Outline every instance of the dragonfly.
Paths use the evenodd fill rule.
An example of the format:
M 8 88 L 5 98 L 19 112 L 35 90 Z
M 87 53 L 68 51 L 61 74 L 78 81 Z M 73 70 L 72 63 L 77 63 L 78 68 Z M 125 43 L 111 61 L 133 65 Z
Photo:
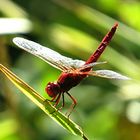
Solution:
M 102 40 L 97 49 L 91 55 L 86 61 L 74 59 L 64 56 L 57 52 L 51 49 L 41 45 L 35 42 L 19 37 L 14 37 L 13 41 L 17 46 L 26 51 L 40 58 L 45 61 L 49 64 L 58 69 L 62 72 L 59 77 L 57 81 L 53 82 L 49 82 L 46 87 L 45 90 L 51 99 L 52 100 L 49 101 L 54 102 L 54 107 L 56 107 L 59 103 L 62 96 L 62 104 L 60 108 L 62 109 L 65 105 L 64 96 L 66 94 L 69 96 L 72 101 L 71 107 L 71 110 L 68 116 L 69 116 L 77 104 L 77 101 L 69 92 L 70 89 L 76 86 L 85 78 L 89 76 L 96 76 L 111 79 L 125 80 L 129 80 L 129 78 L 111 70 L 93 70 L 94 66 L 106 63 L 107 62 L 97 62 L 97 61 L 111 40 L 116 31 L 117 27 L 118 27 L 118 23 L 115 23 L 112 27 L 111 29 L 105 36 Z

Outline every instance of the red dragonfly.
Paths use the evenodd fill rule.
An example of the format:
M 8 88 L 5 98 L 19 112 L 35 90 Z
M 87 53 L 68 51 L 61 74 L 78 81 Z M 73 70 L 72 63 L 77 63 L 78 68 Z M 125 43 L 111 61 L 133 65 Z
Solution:
M 42 59 L 54 67 L 62 71 L 62 72 L 57 81 L 55 82 L 49 82 L 46 87 L 45 89 L 48 95 L 52 98 L 50 101 L 55 102 L 54 106 L 57 106 L 60 100 L 62 94 L 62 104 L 61 108 L 64 107 L 64 93 L 65 93 L 71 98 L 73 102 L 71 108 L 72 108 L 69 114 L 70 116 L 70 114 L 76 105 L 77 103 L 76 99 L 71 95 L 70 95 L 68 91 L 72 88 L 79 84 L 81 81 L 89 75 L 112 79 L 128 80 L 129 78 L 113 71 L 109 70 L 99 70 L 93 71 L 92 68 L 96 65 L 106 63 L 104 62 L 96 62 L 107 46 L 111 40 L 118 26 L 118 23 L 115 23 L 113 27 L 111 29 L 106 35 L 103 39 L 96 51 L 89 57 L 87 61 L 78 60 L 74 60 L 71 58 L 66 57 L 50 49 L 32 41 L 30 41 L 26 39 L 18 37 L 14 38 L 13 41 L 17 46 L 38 57 Z

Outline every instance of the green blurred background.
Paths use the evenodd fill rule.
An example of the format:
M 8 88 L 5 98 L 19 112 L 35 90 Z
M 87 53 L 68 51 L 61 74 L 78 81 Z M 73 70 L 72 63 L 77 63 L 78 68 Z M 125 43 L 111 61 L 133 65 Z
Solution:
M 140 140 L 140 2 L 137 0 L 97 0 L 99 1 L 91 0 L 86 1 L 84 0 L 48 0 L 50 1 L 44 0 L 0 0 L 0 63 L 6 66 L 45 97 L 48 98 L 44 90 L 45 87 L 48 82 L 57 80 L 60 73 L 60 71 L 52 67 L 46 63 L 30 54 L 16 47 L 12 42 L 12 38 L 16 36 L 20 36 L 34 41 L 51 48 L 66 56 L 78 59 L 86 60 L 93 52 L 97 47 L 99 43 L 115 22 L 119 22 L 119 27 L 110 45 L 101 57 L 99 61 L 107 61 L 108 63 L 104 65 L 95 67 L 95 69 L 110 69 L 128 76 L 133 79 L 130 81 L 109 80 L 96 77 L 89 77 L 82 81 L 80 85 L 72 89 L 70 93 L 78 100 L 78 105 L 70 117 L 83 128 L 83 130 L 90 140 Z M 37 107 L 23 95 L 1 74 L 0 77 L 0 140 L 80 140 L 81 138 L 70 134 L 48 117 Z M 66 107 L 61 111 L 65 113 L 72 102 L 66 96 Z

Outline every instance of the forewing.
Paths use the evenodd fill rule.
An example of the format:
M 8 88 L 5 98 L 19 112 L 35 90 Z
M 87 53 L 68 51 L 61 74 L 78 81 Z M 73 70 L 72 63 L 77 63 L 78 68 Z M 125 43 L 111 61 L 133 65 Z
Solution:
M 90 68 L 94 67 L 94 66 L 107 63 L 106 61 L 102 62 L 94 62 L 89 64 L 83 65 L 77 69 L 80 71 Z
M 18 37 L 17 37 L 13 39 L 13 41 L 17 46 L 34 55 L 42 59 L 54 67 L 62 71 L 65 71 L 74 69 L 78 68 L 84 64 L 85 62 L 81 60 L 74 60 L 70 58 L 63 56 L 60 54 L 56 52 L 55 51 L 41 45 L 32 41 L 22 38 Z
M 115 79 L 122 80 L 129 80 L 131 79 L 118 73 L 110 70 L 98 70 L 96 71 L 90 71 L 88 74 L 88 75 L 97 76 L 105 78 Z

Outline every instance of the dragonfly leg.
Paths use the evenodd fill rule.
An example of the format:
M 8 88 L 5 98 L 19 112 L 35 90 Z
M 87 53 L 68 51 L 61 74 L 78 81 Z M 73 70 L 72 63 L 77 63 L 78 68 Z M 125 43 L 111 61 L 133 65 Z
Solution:
M 57 101 L 53 101 L 56 99 L 57 95 L 55 96 L 51 99 L 45 99 L 45 101 L 55 102 Z
M 69 117 L 77 104 L 77 102 L 75 98 L 67 92 L 66 92 L 68 96 L 72 99 L 73 102 L 69 109 L 69 111 L 65 114 L 68 115 L 68 119 Z
M 45 100 L 52 102 L 56 103 L 54 105 L 55 108 L 57 106 L 60 100 L 61 96 L 61 94 L 59 94 L 55 96 L 50 100 L 48 99 Z M 64 106 L 65 105 L 64 100 L 64 94 L 62 94 L 62 105 L 56 110 L 61 110 Z M 56 99 L 56 100 L 55 101 L 55 99 Z
M 57 100 L 56 98 L 54 106 L 55 108 L 58 104 L 60 100 L 61 94 L 61 92 L 57 97 Z
M 64 92 L 62 95 L 62 109 L 64 107 L 65 103 L 64 96 Z
M 44 101 L 48 101 L 56 103 L 54 105 L 55 108 L 57 106 L 60 100 L 61 94 L 59 94 L 55 96 L 54 96 L 51 100 L 47 99 Z
M 52 102 L 56 103 L 52 106 L 56 107 L 58 104 L 60 100 L 61 94 L 61 93 L 57 95 L 52 98 L 51 100 L 47 99 L 45 100 Z M 49 114 L 52 114 L 57 111 L 59 110 L 59 108 L 55 111 L 54 111 L 51 113 Z
M 64 107 L 65 103 L 64 98 L 64 94 L 62 94 L 62 105 L 57 109 L 60 110 Z

